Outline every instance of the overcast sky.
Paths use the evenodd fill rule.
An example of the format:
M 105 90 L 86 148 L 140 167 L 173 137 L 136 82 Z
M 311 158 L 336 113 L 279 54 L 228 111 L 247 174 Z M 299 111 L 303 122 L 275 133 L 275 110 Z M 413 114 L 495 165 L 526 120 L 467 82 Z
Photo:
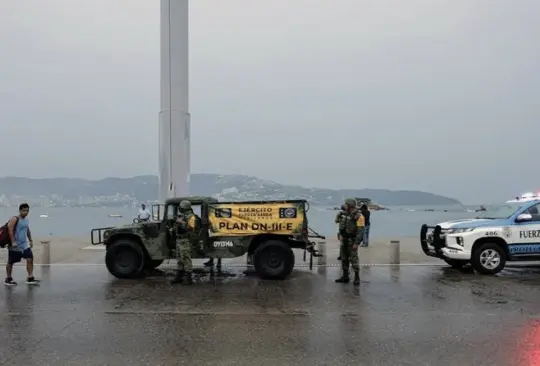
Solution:
M 317 187 L 415 189 L 447 195 L 472 203 L 508 199 L 523 191 L 540 189 L 540 44 L 540 0 L 225 0 L 193 0 L 190 4 L 190 91 L 192 123 L 192 172 L 248 174 L 281 182 Z M 0 154 L 4 159 L 1 175 L 40 177 L 62 176 L 92 178 L 157 174 L 159 91 L 159 0 L 0 0 Z

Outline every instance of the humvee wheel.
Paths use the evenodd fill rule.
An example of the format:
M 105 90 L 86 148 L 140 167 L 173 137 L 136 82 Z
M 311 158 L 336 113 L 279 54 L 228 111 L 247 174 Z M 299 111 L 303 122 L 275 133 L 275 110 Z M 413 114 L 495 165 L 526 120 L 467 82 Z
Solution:
M 146 269 L 152 270 L 155 269 L 161 265 L 164 261 L 165 260 L 146 260 L 146 265 L 145 263 Z
M 278 240 L 268 240 L 270 241 L 263 242 L 256 250 L 253 257 L 255 270 L 260 278 L 264 279 L 279 280 L 283 280 L 292 272 L 294 265 L 294 254 L 290 246 L 283 242 Z
M 141 247 L 136 243 L 130 240 L 120 239 L 109 245 L 107 248 L 105 259 L 106 267 L 113 276 L 123 279 L 130 279 L 138 277 L 143 271 L 145 263 L 145 258 Z

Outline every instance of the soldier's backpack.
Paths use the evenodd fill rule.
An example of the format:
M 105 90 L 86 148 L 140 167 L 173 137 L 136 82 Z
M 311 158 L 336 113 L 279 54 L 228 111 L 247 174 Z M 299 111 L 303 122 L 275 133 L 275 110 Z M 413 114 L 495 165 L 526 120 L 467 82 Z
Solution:
M 11 243 L 11 239 L 10 239 L 8 227 L 9 221 L 1 227 L 0 228 L 0 248 L 5 248 L 5 247 L 10 245 Z M 15 231 L 19 218 L 16 215 L 16 220 L 14 228 L 14 232 Z

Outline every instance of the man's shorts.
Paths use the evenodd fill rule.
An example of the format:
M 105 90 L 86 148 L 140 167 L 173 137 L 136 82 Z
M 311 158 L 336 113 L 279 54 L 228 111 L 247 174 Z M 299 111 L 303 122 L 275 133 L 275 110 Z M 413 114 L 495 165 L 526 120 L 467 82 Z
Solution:
M 24 259 L 29 260 L 33 259 L 33 253 L 31 248 L 28 248 L 23 251 L 17 251 L 9 250 L 8 261 L 9 264 L 13 264 L 18 263 L 24 258 Z

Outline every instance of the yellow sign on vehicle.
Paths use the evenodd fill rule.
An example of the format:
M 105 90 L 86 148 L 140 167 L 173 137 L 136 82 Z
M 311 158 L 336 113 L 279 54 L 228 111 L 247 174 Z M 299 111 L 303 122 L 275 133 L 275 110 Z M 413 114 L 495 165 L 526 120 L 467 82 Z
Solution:
M 209 204 L 209 219 L 212 234 L 222 236 L 242 236 L 262 234 L 297 235 L 302 232 L 305 216 L 303 203 L 294 203 L 290 202 L 278 203 L 240 203 L 214 204 Z

